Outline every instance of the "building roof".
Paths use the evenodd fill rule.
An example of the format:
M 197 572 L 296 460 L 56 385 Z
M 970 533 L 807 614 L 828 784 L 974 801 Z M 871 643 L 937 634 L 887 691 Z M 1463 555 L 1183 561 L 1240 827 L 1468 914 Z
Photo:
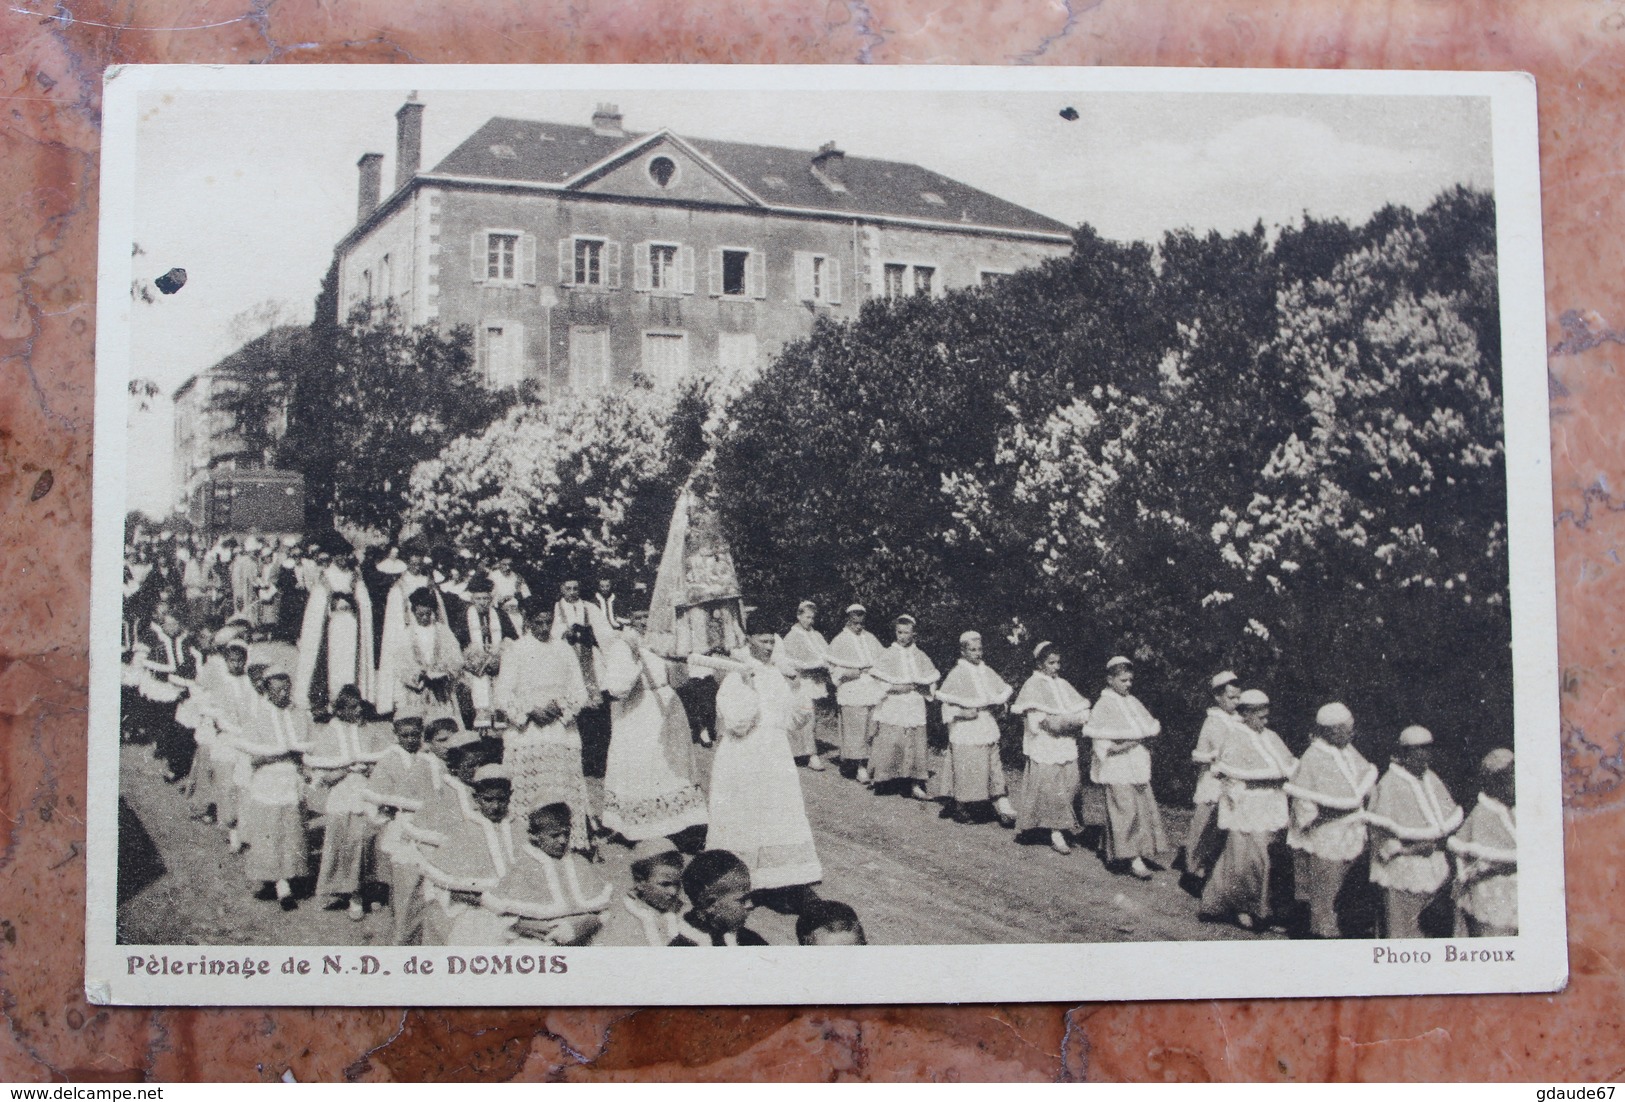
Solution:
M 872 215 L 1070 236 L 1071 226 L 919 166 L 902 162 L 843 156 L 834 170 L 846 190 L 833 190 L 813 170 L 813 152 L 772 146 L 681 137 L 681 141 L 702 154 L 768 207 L 814 211 L 848 217 Z M 587 126 L 498 117 L 491 119 L 440 162 L 431 173 L 436 175 L 563 186 L 588 170 L 644 142 L 653 134 L 605 134 Z

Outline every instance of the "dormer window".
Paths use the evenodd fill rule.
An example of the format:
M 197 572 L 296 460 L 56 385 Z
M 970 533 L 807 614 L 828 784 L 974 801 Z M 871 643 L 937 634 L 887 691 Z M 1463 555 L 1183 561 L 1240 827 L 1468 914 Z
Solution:
M 500 159 L 517 159 L 518 155 L 516 150 L 510 145 L 503 143 L 490 145 L 490 151 L 492 155 Z
M 920 196 L 929 204 L 935 206 L 945 206 L 945 199 L 938 193 L 931 191 L 923 191 Z
M 671 157 L 664 156 L 656 156 L 649 161 L 647 169 L 650 178 L 658 187 L 667 188 L 677 175 L 677 166 Z
M 787 186 L 787 182 L 783 176 L 772 174 L 762 176 L 762 181 L 767 185 L 776 189 L 785 189 Z

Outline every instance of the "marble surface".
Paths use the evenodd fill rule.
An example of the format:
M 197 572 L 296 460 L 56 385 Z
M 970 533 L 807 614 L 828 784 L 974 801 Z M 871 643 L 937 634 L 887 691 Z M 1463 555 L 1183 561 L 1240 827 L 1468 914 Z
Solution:
M 1002 4 L 899 0 L 837 3 L 495 0 L 475 6 L 399 0 L 171 0 L 113 3 L 11 0 L 0 17 L 0 577 L 0 1080 L 353 1079 L 873 1079 L 1617 1080 L 1625 1070 L 1617 841 L 1625 830 L 1625 694 L 1617 693 L 1625 580 L 1625 460 L 1616 441 L 1625 405 L 1619 136 L 1625 132 L 1625 0 L 1345 0 Z M 83 816 L 99 73 L 112 62 L 410 62 L 415 61 L 975 63 L 1525 69 L 1539 79 L 1560 617 L 1572 984 L 1559 996 L 949 1007 L 576 1011 L 145 1010 L 89 1007 L 82 999 Z

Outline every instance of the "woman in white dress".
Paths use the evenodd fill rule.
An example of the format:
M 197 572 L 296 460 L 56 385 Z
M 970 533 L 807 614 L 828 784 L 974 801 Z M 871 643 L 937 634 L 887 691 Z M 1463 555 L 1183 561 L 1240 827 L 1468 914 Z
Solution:
M 719 734 L 711 774 L 708 848 L 727 850 L 738 856 L 750 870 L 752 890 L 772 890 L 816 883 L 823 878 L 788 737 L 789 728 L 811 722 L 811 708 L 796 692 L 789 679 L 770 662 L 777 636 L 769 632 L 750 636 L 747 650 L 734 656 L 740 667 L 727 674 L 718 692 L 717 711 Z
M 604 648 L 604 687 L 611 699 L 612 732 L 607 755 L 604 782 L 603 826 L 631 842 L 674 835 L 707 822 L 705 795 L 698 784 L 694 750 L 687 716 L 676 690 L 685 679 L 683 664 L 669 662 L 642 644 L 649 617 L 646 609 L 631 612 L 631 626 L 608 639 Z

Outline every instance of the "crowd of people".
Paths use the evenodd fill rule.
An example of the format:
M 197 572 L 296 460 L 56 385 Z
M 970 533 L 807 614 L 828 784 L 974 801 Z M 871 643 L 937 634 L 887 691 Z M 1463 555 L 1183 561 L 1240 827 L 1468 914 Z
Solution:
M 1098 852 L 1110 871 L 1144 880 L 1177 866 L 1203 917 L 1255 931 L 1282 924 L 1304 937 L 1351 937 L 1340 900 L 1361 880 L 1380 898 L 1377 933 L 1392 938 L 1425 937 L 1422 916 L 1448 891 L 1458 937 L 1517 933 L 1515 807 L 1511 750 L 1488 753 L 1470 815 L 1430 767 L 1433 736 L 1419 725 L 1403 729 L 1382 772 L 1353 746 L 1354 716 L 1342 703 L 1326 703 L 1301 758 L 1269 726 L 1270 698 L 1226 670 L 1210 679 L 1211 703 L 1190 754 L 1200 773 L 1188 836 L 1171 843 L 1153 789 L 1151 742 L 1163 727 L 1133 692 L 1134 662 L 1114 656 L 1092 701 L 1064 678 L 1061 648 L 1040 642 L 1019 691 L 984 661 L 981 635 L 966 630 L 946 677 L 917 643 L 914 617 L 896 616 L 886 647 L 867 629 L 867 609 L 853 602 L 832 638 L 818 632 L 816 605 L 804 601 L 785 634 L 751 622 L 734 645 L 679 655 L 648 631 L 649 609 L 625 606 L 612 576 L 599 577 L 591 597 L 572 579 L 544 598 L 508 562 L 435 554 L 412 544 L 358 556 L 345 544 L 167 537 L 144 540 L 127 549 L 124 739 L 147 744 L 195 818 L 216 822 L 258 894 L 291 910 L 313 873 L 315 898 L 358 919 L 385 900 L 396 944 L 764 945 L 747 923 L 756 904 L 794 915 L 801 943 L 863 943 L 863 926 L 850 905 L 819 897 L 823 874 L 797 768 L 823 771 L 831 755 L 845 777 L 882 795 L 942 802 L 945 821 L 998 823 L 1068 856 L 1087 834 L 1079 807 L 1100 806 Z M 1001 755 L 1006 717 L 1019 726 L 1024 768 L 1012 787 Z M 617 890 L 600 872 L 606 846 L 630 859 L 631 889 Z M 946 759 L 933 759 L 926 737 L 931 707 L 947 731 Z M 708 778 L 701 777 L 703 746 L 713 747 Z M 587 775 L 604 778 L 595 801 Z

